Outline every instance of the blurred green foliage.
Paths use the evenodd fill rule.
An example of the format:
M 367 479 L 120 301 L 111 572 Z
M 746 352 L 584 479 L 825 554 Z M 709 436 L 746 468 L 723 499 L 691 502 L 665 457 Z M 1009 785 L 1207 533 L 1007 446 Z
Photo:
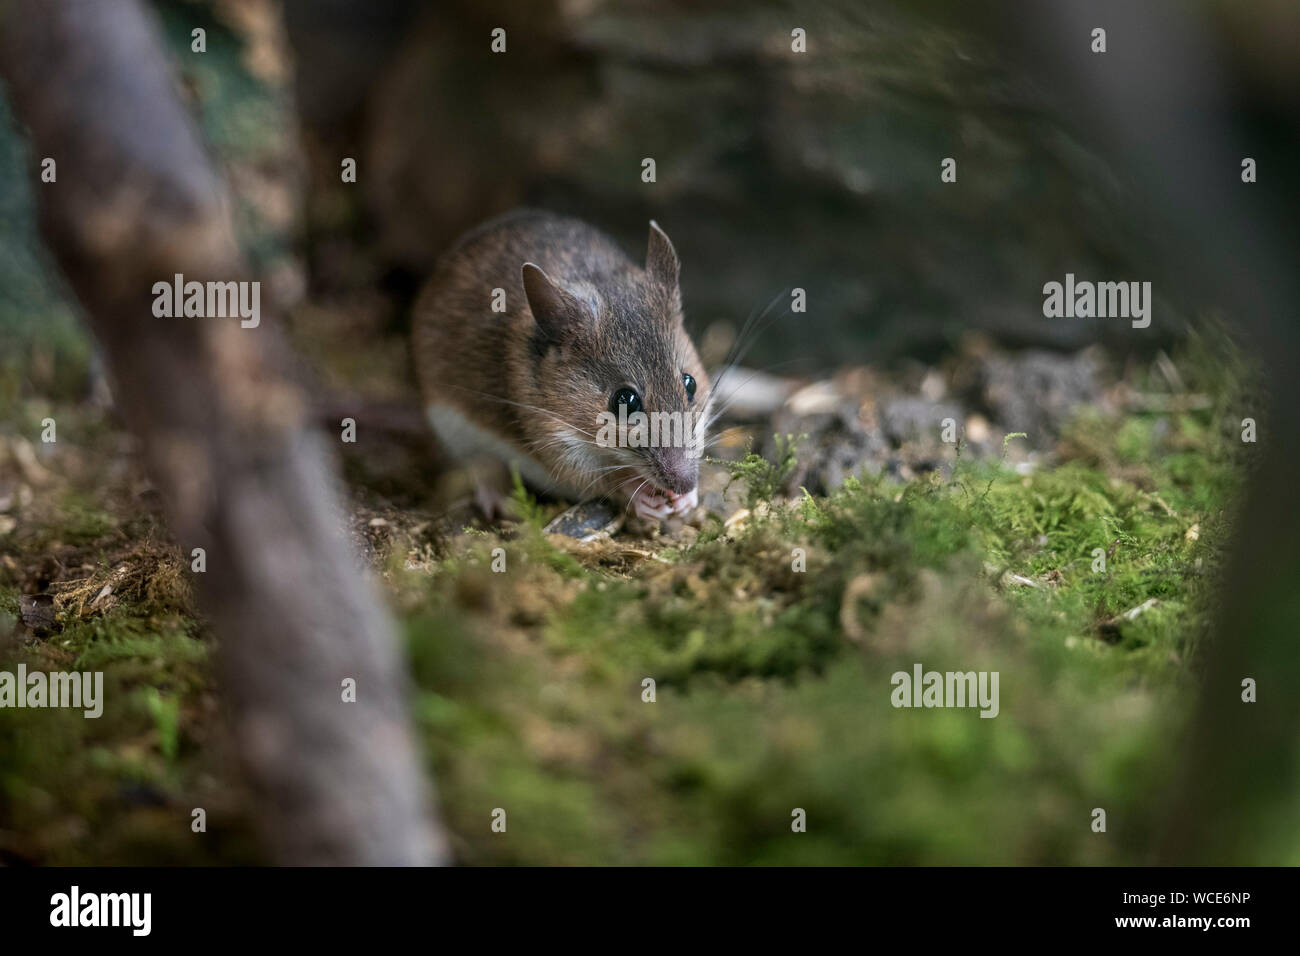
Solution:
M 86 335 L 38 240 L 31 180 L 36 165 L 29 161 L 25 142 L 19 135 L 5 99 L 0 95 L 0 417 L 5 417 L 19 395 L 20 382 L 29 381 L 34 391 L 72 397 L 83 387 L 90 351 Z

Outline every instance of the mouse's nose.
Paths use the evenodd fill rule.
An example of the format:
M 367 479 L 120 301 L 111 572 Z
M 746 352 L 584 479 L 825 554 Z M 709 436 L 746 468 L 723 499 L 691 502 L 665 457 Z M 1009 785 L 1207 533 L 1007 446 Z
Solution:
M 659 479 L 664 489 L 676 495 L 686 494 L 696 487 L 698 480 L 698 461 L 687 455 L 683 449 L 665 449 L 656 457 L 655 464 Z

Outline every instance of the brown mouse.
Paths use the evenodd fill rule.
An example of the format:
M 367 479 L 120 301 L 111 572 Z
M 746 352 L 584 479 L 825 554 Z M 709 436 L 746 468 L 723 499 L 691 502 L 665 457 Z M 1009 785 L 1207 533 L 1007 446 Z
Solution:
M 522 209 L 481 225 L 460 238 L 440 262 L 416 303 L 413 334 L 415 362 L 428 418 L 445 449 L 468 463 L 486 458 L 513 465 L 533 488 L 576 500 L 606 496 L 651 521 L 687 512 L 698 504 L 698 467 L 711 397 L 709 380 L 683 324 L 678 257 L 667 235 L 652 220 L 645 268 L 629 260 L 613 240 L 581 220 Z M 480 505 L 496 500 L 480 486 Z

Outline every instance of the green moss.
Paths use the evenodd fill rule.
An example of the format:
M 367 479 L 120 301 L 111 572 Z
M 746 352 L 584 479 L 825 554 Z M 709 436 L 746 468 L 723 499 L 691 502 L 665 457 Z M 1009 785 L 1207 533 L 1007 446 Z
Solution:
M 773 435 L 777 460 L 771 461 L 751 451 L 738 461 L 724 463 L 729 469 L 732 482 L 742 482 L 745 489 L 745 506 L 754 511 L 760 504 L 773 500 L 797 465 L 796 453 L 797 444 L 808 436 L 778 435 Z
M 62 864 L 252 862 L 257 859 L 236 787 L 227 782 L 216 792 L 210 779 L 221 765 L 208 747 L 213 712 L 207 646 L 192 635 L 194 623 L 180 619 L 160 620 L 116 612 L 72 626 L 4 661 L 3 668 L 12 671 L 21 660 L 30 669 L 103 673 L 103 715 L 92 719 L 75 710 L 54 709 L 30 710 L 0 709 L 0 815 L 23 842 L 9 848 L 17 857 Z M 209 833 L 195 835 L 190 828 L 193 807 L 204 807 L 209 813 Z
M 1186 729 L 1192 681 L 1241 472 L 1236 434 L 1223 423 L 1240 399 L 1208 378 L 1194 383 L 1210 400 L 1192 411 L 1128 415 L 1120 422 L 1086 411 L 1065 434 L 1057 463 L 1023 475 L 1000 463 L 957 460 L 952 470 L 901 484 L 862 476 L 828 497 L 775 498 L 791 462 L 748 457 L 736 468 L 750 514 L 728 525 L 717 519 L 691 539 L 612 542 L 638 555 L 631 564 L 611 564 L 598 548 L 561 547 L 541 531 L 551 511 L 520 491 L 514 502 L 521 520 L 500 533 L 474 532 L 446 542 L 438 561 L 409 568 L 396 547 L 385 577 L 402 616 L 414 685 L 413 709 L 458 861 L 471 864 L 1142 863 L 1150 861 L 1160 793 Z M 33 855 L 42 860 L 83 861 L 109 851 L 140 859 L 223 859 L 243 853 L 239 829 L 222 844 L 188 847 L 180 811 L 215 758 L 203 741 L 211 664 L 201 629 L 184 605 L 142 602 L 69 623 L 39 648 L 45 664 L 104 670 L 113 706 L 101 722 L 0 714 L 0 777 L 11 830 L 41 829 L 54 820 L 90 820 L 93 835 L 49 837 Z M 891 704 L 894 673 L 925 670 L 998 672 L 999 716 L 985 720 L 973 709 L 898 709 Z M 137 533 L 93 498 L 68 516 L 83 532 Z M 1242 849 L 1247 861 L 1294 860 L 1296 849 L 1284 842 Z M 146 814 L 122 799 L 123 788 L 159 795 Z M 1093 807 L 1108 809 L 1110 836 L 1090 831 Z M 0 608 L 16 613 L 16 594 L 0 591 Z M 792 832 L 792 813 L 806 814 L 807 832 Z M 496 810 L 506 813 L 505 833 L 491 829 Z
M 1146 833 L 1136 824 L 1186 717 L 1187 673 L 1212 597 L 1204 583 L 1218 560 L 1235 466 L 1203 414 L 1168 431 L 1141 417 L 1118 429 L 1081 419 L 1078 458 L 1026 477 L 989 464 L 960 466 L 951 481 L 934 476 L 901 486 L 874 479 L 851 480 L 834 496 L 787 505 L 769 501 L 784 466 L 751 456 L 738 465 L 736 479 L 750 481 L 752 515 L 736 530 L 716 526 L 626 579 L 568 569 L 571 599 L 547 561 L 531 557 L 532 587 L 557 596 L 543 619 L 518 628 L 515 640 L 499 640 L 503 609 L 518 599 L 518 580 L 484 578 L 491 616 L 458 599 L 454 575 L 430 581 L 441 616 L 411 631 L 425 723 L 462 857 L 468 862 L 827 863 L 1134 863 L 1147 859 Z M 967 710 L 897 710 L 890 704 L 891 674 L 920 662 L 929 670 L 998 671 L 1002 713 L 988 721 Z M 1100 841 L 1088 826 L 1093 806 L 1110 807 L 1120 838 Z M 491 833 L 488 813 L 497 806 L 511 814 L 508 834 Z M 1158 455 L 1169 442 L 1200 442 L 1186 457 Z M 809 831 L 796 835 L 789 827 L 795 808 L 806 810 Z M 1111 619 L 1153 598 L 1159 602 L 1129 622 Z M 656 702 L 641 699 L 646 678 L 655 680 Z M 795 548 L 803 549 L 806 571 L 793 570 Z M 1001 584 L 1007 571 L 1034 585 Z M 1123 470 L 1141 459 L 1141 474 Z

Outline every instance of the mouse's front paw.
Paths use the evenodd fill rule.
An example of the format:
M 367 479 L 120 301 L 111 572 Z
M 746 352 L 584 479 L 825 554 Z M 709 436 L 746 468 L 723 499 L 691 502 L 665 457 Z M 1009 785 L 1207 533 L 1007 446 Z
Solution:
M 647 491 L 643 489 L 639 491 L 634 495 L 631 503 L 633 512 L 642 520 L 654 522 L 660 521 L 672 513 L 672 501 L 667 494 L 662 492 L 658 489 Z
M 687 493 L 679 495 L 657 487 L 651 490 L 641 489 L 633 496 L 631 504 L 633 512 L 640 518 L 646 521 L 657 522 L 672 516 L 680 516 L 687 513 L 698 505 L 698 490 L 694 489 Z
M 676 495 L 672 502 L 672 513 L 679 516 L 686 514 L 698 506 L 699 502 L 698 489 L 693 489 L 689 492 L 681 495 Z

